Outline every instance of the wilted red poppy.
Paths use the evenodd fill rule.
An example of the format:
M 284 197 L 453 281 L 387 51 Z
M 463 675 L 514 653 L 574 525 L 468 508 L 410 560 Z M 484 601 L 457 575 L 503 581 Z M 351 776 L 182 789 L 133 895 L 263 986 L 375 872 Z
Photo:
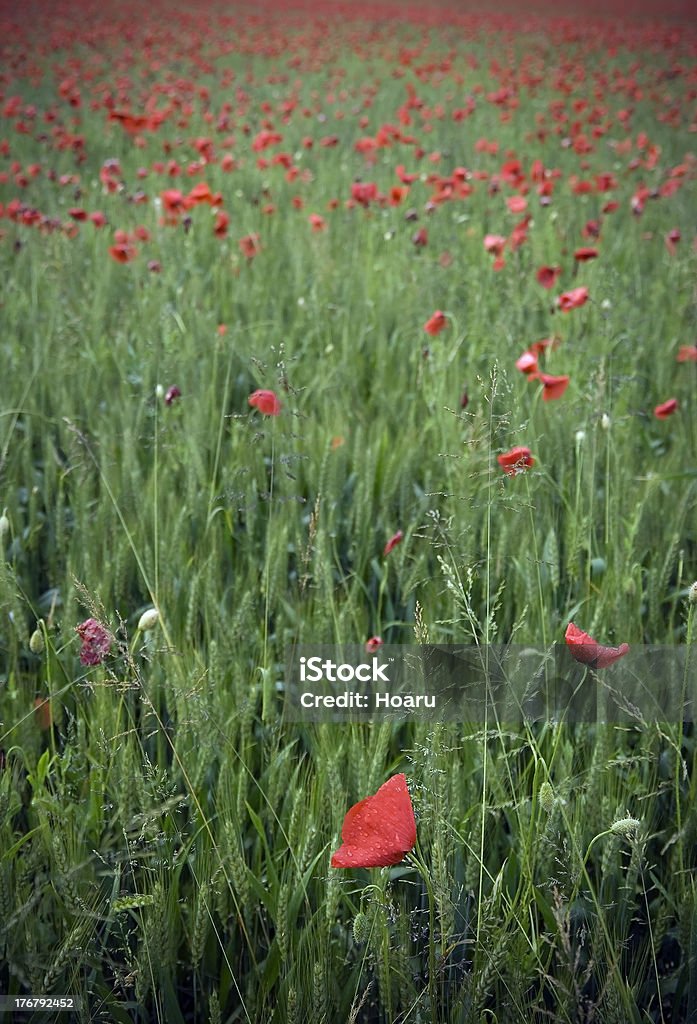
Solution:
M 332 856 L 330 866 L 340 868 L 365 867 L 383 867 L 399 864 L 416 843 L 416 826 L 413 809 L 404 774 L 400 773 L 389 779 L 375 794 L 364 799 L 350 808 L 345 817 L 341 833 L 342 845 Z
M 443 330 L 447 323 L 447 319 L 444 313 L 440 310 L 436 310 L 424 325 L 424 331 L 430 335 L 435 336 Z
M 75 628 L 82 643 L 80 654 L 80 660 L 83 665 L 88 666 L 98 665 L 103 662 L 109 652 L 113 638 L 111 634 L 95 619 L 89 618 Z
M 557 303 L 560 309 L 566 312 L 584 305 L 589 296 L 588 287 L 581 286 L 560 294 L 557 299 Z
M 666 419 L 676 411 L 678 407 L 678 402 L 676 398 L 672 398 L 655 407 L 654 414 L 658 419 Z
M 537 378 L 543 383 L 543 392 L 542 397 L 543 401 L 548 401 L 557 399 L 562 397 L 568 386 L 570 379 L 568 375 L 554 376 L 542 373 L 539 373 Z
M 697 362 L 697 346 L 683 345 L 680 349 L 676 358 L 677 362 L 691 362 L 689 361 Z
M 566 643 L 573 658 L 580 663 L 588 665 L 593 668 L 598 669 L 606 667 L 625 655 L 629 650 L 629 646 L 626 642 L 617 647 L 608 647 L 599 644 L 586 633 L 570 622 L 567 627 L 565 634 Z
M 524 446 L 517 446 L 504 453 L 497 456 L 497 460 L 502 469 L 507 475 L 514 476 L 533 466 L 535 461 L 531 455 L 530 449 Z
M 274 391 L 265 389 L 258 389 L 249 396 L 248 401 L 249 405 L 258 409 L 263 415 L 276 416 L 280 414 L 282 406 Z
M 383 552 L 383 556 L 387 556 L 396 546 L 402 542 L 404 535 L 402 530 L 400 529 L 390 538 L 386 544 Z
M 547 289 L 552 288 L 561 272 L 561 267 L 557 266 L 548 266 L 546 265 L 539 268 L 536 273 L 536 280 L 541 286 Z
M 371 637 L 366 641 L 365 646 L 366 653 L 370 654 L 374 654 L 383 644 L 383 640 L 378 636 L 376 635 Z

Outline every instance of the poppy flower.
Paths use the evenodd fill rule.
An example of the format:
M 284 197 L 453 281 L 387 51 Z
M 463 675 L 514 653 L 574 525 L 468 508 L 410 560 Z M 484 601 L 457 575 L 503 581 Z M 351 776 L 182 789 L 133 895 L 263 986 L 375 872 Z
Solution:
M 517 369 L 528 376 L 537 374 L 538 362 L 536 355 L 532 352 L 528 350 L 526 351 L 517 359 L 515 364 Z
M 324 218 L 320 215 L 312 213 L 309 218 L 309 222 L 312 228 L 313 232 L 320 232 L 326 228 L 326 222 Z
M 381 637 L 376 635 L 371 637 L 366 641 L 365 646 L 365 650 L 367 654 L 373 654 L 382 646 L 384 642 Z
M 484 247 L 487 252 L 499 256 L 501 255 L 506 243 L 506 237 L 494 234 L 487 234 L 484 238 Z
M 413 809 L 404 774 L 400 773 L 389 779 L 375 794 L 364 799 L 350 808 L 345 817 L 341 831 L 342 845 L 331 857 L 331 866 L 338 868 L 369 867 L 384 867 L 399 864 L 416 843 L 416 826 Z
M 128 263 L 137 257 L 139 251 L 129 242 L 125 241 L 121 241 L 109 248 L 109 253 L 116 262 L 123 263 Z
M 561 311 L 567 312 L 584 305 L 589 296 L 588 287 L 581 286 L 560 294 L 557 299 L 557 303 Z
M 424 331 L 430 335 L 434 336 L 438 334 L 443 330 L 447 323 L 447 319 L 444 313 L 440 310 L 436 310 L 423 327 Z
M 697 345 L 692 346 L 688 345 L 682 345 L 676 358 L 677 362 L 697 362 Z
M 171 406 L 177 398 L 181 397 L 181 391 L 176 385 L 172 385 L 167 390 L 164 397 L 164 401 L 167 406 Z
M 89 618 L 75 628 L 82 643 L 80 654 L 80 660 L 83 665 L 90 666 L 101 664 L 109 653 L 113 637 L 96 619 Z
M 557 399 L 562 397 L 568 386 L 570 379 L 568 375 L 556 376 L 540 373 L 537 378 L 543 383 L 543 392 L 542 397 L 543 401 L 548 401 Z
M 561 267 L 557 266 L 548 266 L 546 265 L 539 268 L 536 273 L 536 280 L 541 286 L 547 289 L 552 288 L 561 272 Z
M 389 539 L 385 546 L 383 553 L 384 557 L 388 555 L 397 545 L 401 543 L 404 537 L 403 531 L 400 529 Z
M 533 466 L 535 461 L 531 454 L 530 449 L 524 446 L 516 446 L 508 451 L 497 456 L 497 461 L 505 473 L 510 476 L 515 476 Z
M 573 658 L 580 663 L 588 665 L 593 668 L 598 669 L 606 667 L 625 655 L 629 650 L 629 644 L 623 643 L 617 647 L 608 647 L 599 644 L 570 621 L 565 632 L 565 641 Z
M 239 246 L 242 253 L 248 260 L 252 260 L 261 250 L 259 234 L 253 233 L 239 239 Z
M 654 416 L 659 419 L 666 419 L 676 411 L 678 407 L 677 399 L 672 398 L 654 408 Z
M 276 394 L 272 390 L 258 389 L 249 396 L 248 401 L 249 405 L 258 409 L 263 415 L 272 416 L 279 416 L 282 406 Z
M 599 253 L 598 249 L 594 247 L 581 247 L 575 250 L 574 255 L 575 260 L 580 261 L 587 261 L 598 257 Z

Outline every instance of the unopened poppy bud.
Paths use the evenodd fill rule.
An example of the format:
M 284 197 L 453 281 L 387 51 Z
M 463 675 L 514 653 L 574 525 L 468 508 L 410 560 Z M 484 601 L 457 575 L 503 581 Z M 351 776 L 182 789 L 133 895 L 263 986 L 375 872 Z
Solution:
M 29 641 L 29 647 L 32 653 L 39 656 L 44 650 L 45 644 L 43 632 L 38 623 L 36 628 L 32 634 Z
M 155 628 L 159 620 L 159 611 L 155 608 L 149 608 L 141 614 L 138 624 L 138 630 L 142 632 L 148 632 Z
M 639 820 L 632 817 L 627 817 L 618 820 L 613 823 L 610 829 L 611 834 L 619 835 L 626 839 L 630 840 L 635 838 L 641 823 Z
M 0 540 L 4 539 L 4 538 L 8 533 L 10 529 L 10 522 L 5 509 L 0 517 Z
M 551 785 L 548 781 L 544 781 L 540 787 L 539 796 L 540 803 L 547 814 L 551 814 L 555 803 L 554 791 Z
M 608 430 L 610 426 L 610 418 L 608 414 L 604 413 L 601 418 L 600 423 L 603 430 Z
M 693 604 L 697 604 L 697 581 L 695 581 L 689 589 L 688 594 L 688 600 Z

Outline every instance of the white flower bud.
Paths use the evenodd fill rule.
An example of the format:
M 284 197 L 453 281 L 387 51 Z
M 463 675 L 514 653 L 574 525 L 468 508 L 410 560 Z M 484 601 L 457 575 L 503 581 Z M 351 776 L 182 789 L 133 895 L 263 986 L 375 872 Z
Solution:
M 618 820 L 613 823 L 610 830 L 613 834 L 622 836 L 624 838 L 630 840 L 635 838 L 641 824 L 639 820 L 632 817 L 627 817 Z
M 9 533 L 10 527 L 10 522 L 8 517 L 6 513 L 6 509 L 4 509 L 2 515 L 0 518 L 0 540 L 4 539 L 5 536 Z
M 697 581 L 695 581 L 689 589 L 688 594 L 688 600 L 693 604 L 697 604 Z
M 152 630 L 157 624 L 159 620 L 159 611 L 155 608 L 150 608 L 142 613 L 138 623 L 138 630 L 142 632 L 147 632 Z

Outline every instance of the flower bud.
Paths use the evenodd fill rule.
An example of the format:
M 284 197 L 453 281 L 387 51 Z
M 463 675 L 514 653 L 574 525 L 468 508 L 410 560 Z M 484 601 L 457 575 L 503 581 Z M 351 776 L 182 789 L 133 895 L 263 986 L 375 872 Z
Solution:
M 29 647 L 32 653 L 39 656 L 44 650 L 45 646 L 44 635 L 39 623 L 37 626 L 31 636 L 29 642 Z
M 688 591 L 688 600 L 693 604 L 697 604 L 697 581 L 695 581 L 690 587 Z
M 151 631 L 158 624 L 159 618 L 159 611 L 155 608 L 150 608 L 143 612 L 139 619 L 137 627 L 139 631 L 146 632 Z
M 363 944 L 369 936 L 370 930 L 370 922 L 368 917 L 363 911 L 359 911 L 354 919 L 353 926 L 353 933 L 354 941 L 358 944 Z
M 7 535 L 10 529 L 10 522 L 8 517 L 6 513 L 7 509 L 4 509 L 2 514 L 0 517 L 0 542 Z
M 641 824 L 639 820 L 632 817 L 627 817 L 618 820 L 613 823 L 610 829 L 611 834 L 619 835 L 628 840 L 633 840 L 636 836 Z

